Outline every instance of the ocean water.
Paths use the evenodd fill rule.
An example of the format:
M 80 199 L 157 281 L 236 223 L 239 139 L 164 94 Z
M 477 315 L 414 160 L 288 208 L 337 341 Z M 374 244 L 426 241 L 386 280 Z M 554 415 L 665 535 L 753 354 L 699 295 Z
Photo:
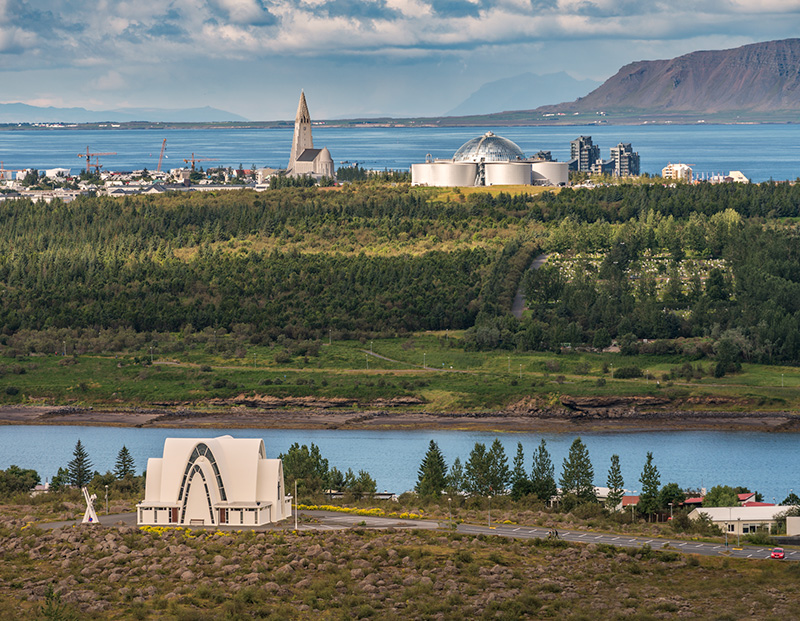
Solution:
M 530 156 L 540 150 L 549 150 L 560 162 L 569 159 L 569 142 L 580 135 L 590 135 L 601 148 L 601 157 L 608 158 L 610 148 L 621 142 L 630 143 L 640 155 L 642 172 L 658 173 L 669 163 L 683 162 L 692 166 L 696 175 L 726 173 L 738 169 L 754 182 L 773 180 L 793 180 L 800 176 L 800 125 L 677 125 L 540 127 L 428 128 L 313 128 L 315 147 L 328 146 L 337 165 L 356 162 L 368 169 L 408 169 L 412 163 L 424 161 L 427 154 L 437 158 L 449 158 L 465 141 L 491 130 L 514 141 Z M 64 167 L 76 173 L 84 166 L 87 146 L 94 152 L 113 152 L 117 154 L 100 157 L 104 170 L 132 170 L 144 168 L 156 170 L 163 138 L 167 140 L 166 155 L 161 169 L 179 168 L 192 156 L 214 160 L 201 162 L 202 166 L 248 167 L 252 165 L 279 168 L 287 166 L 292 137 L 292 129 L 271 129 L 77 130 L 54 129 L 37 131 L 0 131 L 0 159 L 8 169 Z
M 379 489 L 399 493 L 414 488 L 420 464 L 431 440 L 437 441 L 449 466 L 457 456 L 465 463 L 475 443 L 491 444 L 496 436 L 503 442 L 510 466 L 520 441 L 524 446 L 526 470 L 531 470 L 533 452 L 544 437 L 551 455 L 557 476 L 576 434 L 484 433 L 461 431 L 373 431 L 365 430 L 151 429 L 65 426 L 1 426 L 0 431 L 0 470 L 13 464 L 34 469 L 44 478 L 50 478 L 72 458 L 72 452 L 78 439 L 84 444 L 96 470 L 103 472 L 113 469 L 116 456 L 124 444 L 135 459 L 137 472 L 145 471 L 148 457 L 162 457 L 164 440 L 168 437 L 208 437 L 228 434 L 240 438 L 264 438 L 267 457 L 275 458 L 294 443 L 319 445 L 323 457 L 340 470 L 367 470 L 375 479 Z M 766 502 L 780 502 L 793 490 L 800 490 L 800 435 L 784 433 L 687 431 L 669 432 L 589 433 L 580 435 L 589 450 L 594 469 L 596 485 L 605 486 L 611 455 L 619 454 L 626 489 L 641 491 L 639 479 L 648 451 L 652 451 L 663 484 L 674 482 L 685 488 L 710 488 L 715 485 L 742 485 L 762 493 Z

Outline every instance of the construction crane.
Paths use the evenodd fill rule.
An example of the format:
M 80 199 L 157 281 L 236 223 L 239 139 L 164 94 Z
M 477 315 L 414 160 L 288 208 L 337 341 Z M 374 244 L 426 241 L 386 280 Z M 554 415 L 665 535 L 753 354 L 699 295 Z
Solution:
M 156 170 L 158 172 L 162 171 L 161 170 L 162 162 L 164 155 L 166 143 L 166 138 L 163 139 L 163 140 L 159 158 L 158 163 Z
M 195 158 L 194 154 L 193 152 L 191 158 L 187 159 L 184 159 L 184 162 L 187 163 L 191 162 L 191 170 L 194 171 L 196 162 L 211 161 L 219 161 L 215 158 Z
M 6 169 L 4 168 L 4 164 L 1 160 L 0 163 L 0 180 L 3 180 L 7 178 L 5 173 L 23 172 L 23 171 L 27 169 Z
M 87 145 L 86 154 L 79 153 L 77 157 L 83 158 L 85 157 L 87 162 L 86 166 L 86 172 L 89 173 L 91 172 L 90 168 L 94 167 L 99 174 L 99 170 L 102 166 L 99 162 L 99 156 L 116 155 L 116 152 L 94 153 L 90 153 L 89 147 Z M 91 162 L 91 157 L 95 157 L 95 162 L 93 165 Z

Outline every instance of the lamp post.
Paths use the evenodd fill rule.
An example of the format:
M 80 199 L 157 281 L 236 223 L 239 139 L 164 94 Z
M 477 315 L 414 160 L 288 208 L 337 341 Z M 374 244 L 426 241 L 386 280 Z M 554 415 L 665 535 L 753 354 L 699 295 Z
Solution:
M 298 529 L 298 512 L 297 505 L 298 507 L 297 494 L 297 479 L 295 479 L 294 486 L 294 498 L 295 502 L 294 521 L 294 526 L 296 532 Z
M 108 491 L 109 487 L 106 483 L 105 488 L 105 493 L 106 511 L 106 515 L 110 514 L 109 513 Z
M 66 341 L 64 340 L 62 341 L 63 349 L 63 356 L 66 356 Z
M 426 352 L 424 352 L 423 355 L 423 369 L 427 368 L 426 367 Z
M 519 377 L 521 380 L 521 369 L 522 365 L 520 362 L 519 369 Z
M 673 502 L 669 502 L 670 512 L 670 519 L 672 522 L 673 516 Z
M 741 525 L 741 518 L 737 516 L 737 547 L 740 547 L 740 543 Z
M 491 528 L 491 495 L 489 495 L 488 498 L 488 527 Z
M 451 497 L 448 497 L 448 520 L 451 526 L 452 526 L 452 520 L 451 501 Z

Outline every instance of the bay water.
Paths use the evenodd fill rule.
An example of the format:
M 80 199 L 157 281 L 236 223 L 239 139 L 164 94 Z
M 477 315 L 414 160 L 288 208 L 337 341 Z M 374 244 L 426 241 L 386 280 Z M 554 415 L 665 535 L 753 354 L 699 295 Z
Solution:
M 412 163 L 425 161 L 426 155 L 436 158 L 450 158 L 464 142 L 489 131 L 513 140 L 530 156 L 541 150 L 551 151 L 554 158 L 564 162 L 569 159 L 570 141 L 581 135 L 590 135 L 600 148 L 602 157 L 609 158 L 609 149 L 621 142 L 630 143 L 640 155 L 642 172 L 657 174 L 669 163 L 685 163 L 692 166 L 696 176 L 742 171 L 752 181 L 793 180 L 800 176 L 800 125 L 672 125 L 535 127 L 404 128 L 396 127 L 345 128 L 317 126 L 313 128 L 315 147 L 329 147 L 337 167 L 354 162 L 373 170 L 408 170 Z M 292 129 L 184 129 L 154 130 L 105 129 L 89 130 L 48 129 L 0 131 L 0 159 L 8 169 L 36 168 L 41 170 L 60 167 L 68 168 L 76 175 L 85 165 L 85 151 L 117 153 L 99 158 L 104 170 L 127 171 L 157 167 L 163 138 L 167 140 L 162 170 L 186 166 L 184 160 L 193 157 L 211 159 L 197 164 L 204 167 L 263 167 L 282 168 L 287 165 L 292 138 Z
M 489 446 L 497 436 L 504 446 L 510 467 L 519 441 L 524 447 L 526 471 L 530 472 L 534 450 L 542 439 L 546 440 L 558 479 L 562 464 L 577 434 L 490 433 L 461 431 L 406 430 L 398 431 L 341 430 L 183 429 L 95 427 L 83 426 L 1 426 L 0 431 L 0 470 L 15 465 L 36 470 L 43 479 L 52 477 L 60 467 L 66 467 L 78 438 L 86 448 L 95 469 L 101 472 L 112 470 L 119 451 L 125 444 L 135 460 L 137 474 L 146 469 L 148 457 L 162 457 L 166 437 L 212 437 L 228 434 L 237 438 L 263 438 L 270 459 L 286 452 L 293 443 L 317 445 L 332 468 L 368 471 L 377 482 L 378 490 L 399 493 L 414 488 L 420 464 L 431 440 L 436 440 L 449 466 L 457 456 L 464 464 L 477 441 Z M 596 486 L 605 486 L 611 455 L 619 454 L 626 489 L 641 491 L 639 479 L 648 451 L 652 451 L 661 476 L 661 485 L 674 481 L 684 488 L 710 488 L 715 485 L 746 486 L 763 494 L 765 502 L 780 502 L 793 490 L 800 490 L 800 438 L 795 434 L 716 431 L 589 433 L 579 435 L 587 446 L 594 468 Z

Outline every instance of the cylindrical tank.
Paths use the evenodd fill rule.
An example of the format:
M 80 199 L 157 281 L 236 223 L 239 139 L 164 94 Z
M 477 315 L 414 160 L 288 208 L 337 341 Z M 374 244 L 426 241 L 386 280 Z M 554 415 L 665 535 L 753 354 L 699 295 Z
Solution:
M 498 185 L 531 185 L 531 164 L 524 162 L 495 162 L 485 164 L 485 185 L 489 186 Z
M 568 184 L 569 176 L 569 164 L 566 162 L 560 162 L 542 161 L 540 162 L 535 162 L 531 164 L 532 172 L 532 180 L 534 185 L 560 186 L 564 186 Z
M 468 187 L 474 185 L 477 172 L 477 164 L 470 163 L 438 162 L 434 164 L 433 175 L 433 185 L 440 187 Z

